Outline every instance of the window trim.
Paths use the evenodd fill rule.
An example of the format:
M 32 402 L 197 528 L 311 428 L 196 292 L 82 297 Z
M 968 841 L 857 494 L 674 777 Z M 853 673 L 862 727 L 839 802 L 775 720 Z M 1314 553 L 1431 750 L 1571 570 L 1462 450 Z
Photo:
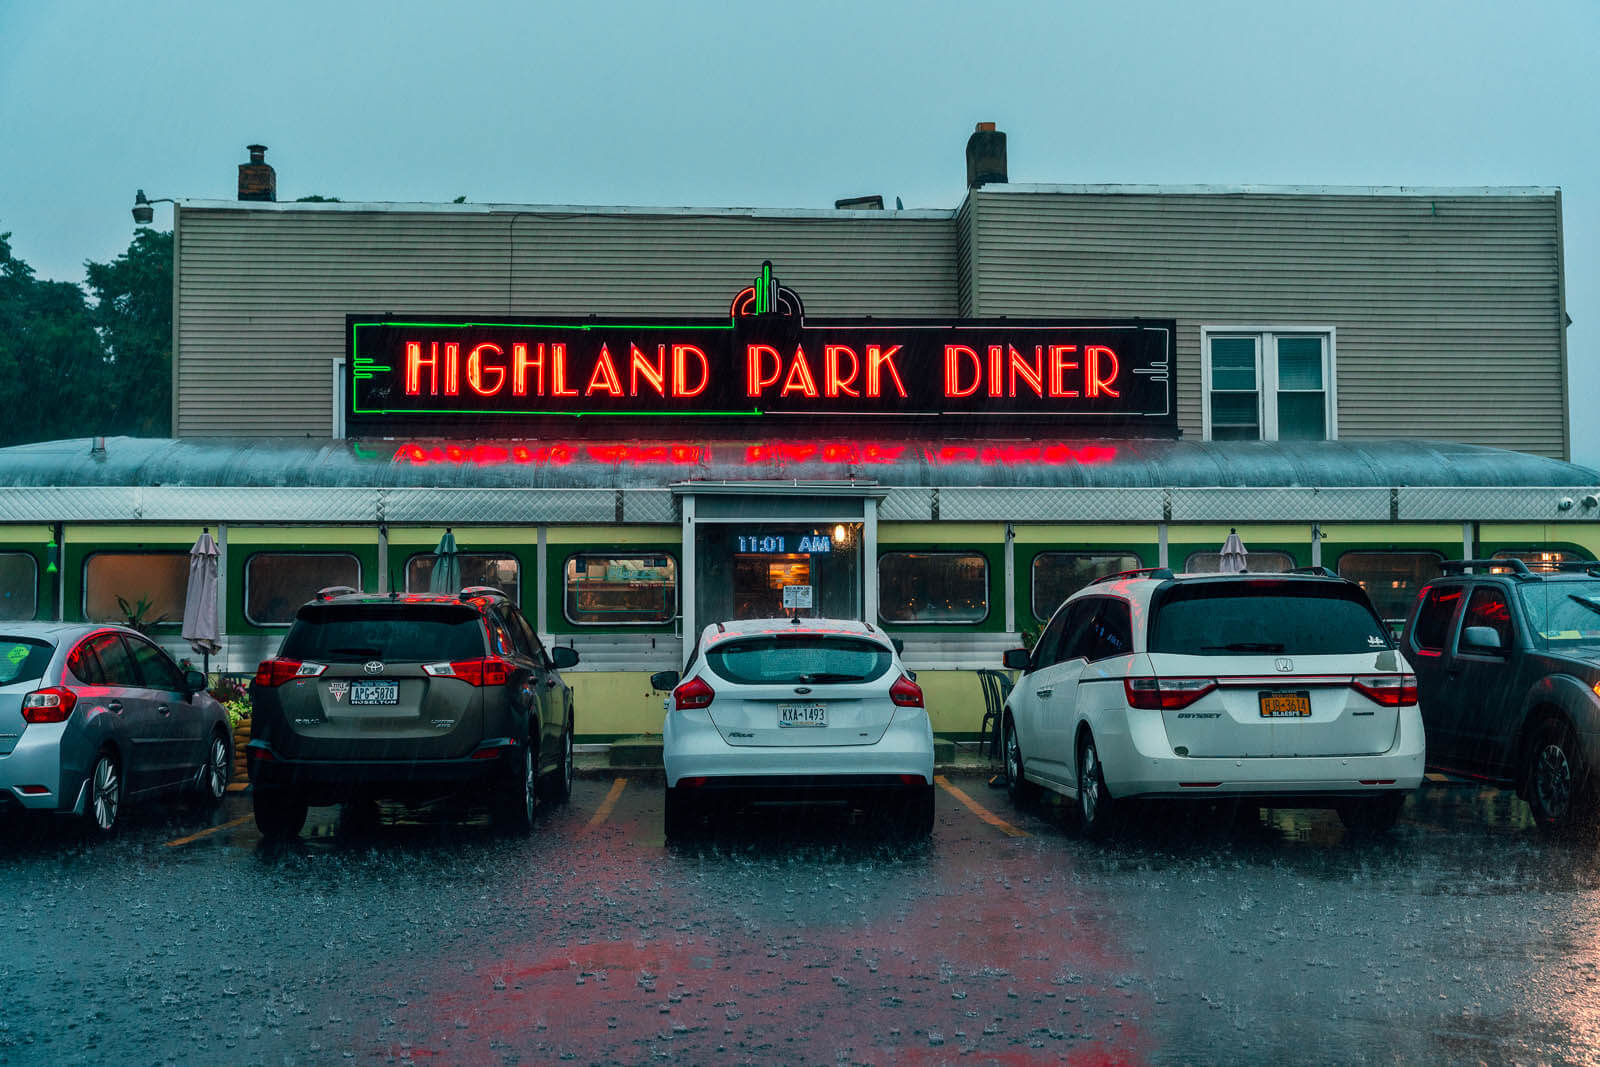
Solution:
M 456 553 L 462 558 L 475 557 L 483 557 L 495 559 L 509 559 L 517 565 L 517 591 L 515 599 L 507 594 L 507 599 L 520 607 L 524 584 L 523 562 L 520 556 L 513 552 L 491 552 L 464 551 Z M 401 584 L 405 594 L 427 593 L 429 590 L 414 590 L 410 588 L 409 579 L 410 566 L 415 561 L 422 558 L 432 558 L 437 554 L 429 550 L 422 550 L 413 553 L 405 558 L 401 566 Z
M 1142 568 L 1144 556 L 1134 549 L 1110 550 L 1082 550 L 1045 547 L 1035 550 L 1028 562 L 1028 609 L 1036 622 L 1042 625 L 1047 624 L 1054 615 L 1054 609 L 1049 616 L 1040 617 L 1037 610 L 1038 604 L 1037 577 L 1039 560 L 1047 556 L 1102 557 L 1120 556 L 1133 558 L 1136 563 L 1134 569 Z M 1056 605 L 1057 609 L 1080 590 L 1073 590 Z M 1084 588 L 1098 579 L 1092 579 Z
M 22 549 L 7 549 L 0 552 L 0 557 L 14 555 L 26 558 L 32 566 L 32 590 L 34 601 L 33 612 L 25 618 L 19 618 L 9 621 L 20 622 L 32 621 L 39 618 L 40 600 L 40 569 L 38 559 L 33 552 Z
M 1437 549 L 1424 547 L 1401 547 L 1389 548 L 1353 547 L 1340 552 L 1330 568 L 1342 579 L 1359 583 L 1356 578 L 1346 576 L 1342 570 L 1346 557 L 1394 556 L 1403 555 L 1432 556 L 1440 566 L 1441 576 L 1443 571 L 1442 564 L 1449 558 Z M 1412 602 L 1399 616 L 1385 616 L 1379 611 L 1376 602 L 1372 603 L 1374 611 L 1382 622 L 1391 627 L 1391 633 L 1399 633 L 1392 626 L 1397 622 L 1403 625 L 1410 616 L 1415 597 L 1413 593 Z M 1436 579 L 1424 579 L 1419 589 L 1426 587 L 1427 583 Z M 1374 599 L 1363 587 L 1370 603 Z
M 1282 324 L 1200 325 L 1200 342 L 1202 441 L 1213 441 L 1211 413 L 1212 371 L 1209 343 L 1213 337 L 1251 336 L 1257 341 L 1257 377 L 1258 417 L 1262 441 L 1277 441 L 1279 428 L 1276 398 L 1279 391 L 1278 361 L 1274 343 L 1277 338 L 1316 335 L 1325 341 L 1323 352 L 1326 441 L 1338 440 L 1337 363 L 1337 327 L 1332 325 L 1298 324 Z M 1273 398 L 1272 404 L 1266 403 L 1269 395 Z
M 107 619 L 91 619 L 88 612 L 88 598 L 89 586 L 88 573 L 92 560 L 104 556 L 170 556 L 181 557 L 187 560 L 190 551 L 180 548 L 127 550 L 114 546 L 97 548 L 83 555 L 80 566 L 80 618 L 82 622 L 106 625 L 126 626 L 125 618 Z M 179 614 L 177 618 L 166 619 L 154 626 L 162 628 L 181 628 L 183 606 L 186 599 L 186 578 L 185 584 L 179 595 L 177 603 Z M 188 565 L 185 561 L 185 571 Z
M 888 550 L 880 548 L 876 562 L 876 574 L 879 587 L 876 607 L 878 624 L 882 626 L 936 626 L 975 627 L 983 625 L 990 617 L 994 610 L 991 588 L 990 561 L 987 553 L 980 548 L 966 549 L 943 548 L 928 550 L 896 547 Z M 885 557 L 895 555 L 971 557 L 977 556 L 983 562 L 983 598 L 984 612 L 981 617 L 973 619 L 892 620 L 884 616 L 884 601 L 882 593 L 883 569 L 882 562 Z
M 658 627 L 670 625 L 680 617 L 683 580 L 683 569 L 679 555 L 667 550 L 587 549 L 581 548 L 568 554 L 563 558 L 558 571 L 562 617 L 572 626 L 605 628 L 614 627 Z M 568 568 L 573 560 L 582 556 L 603 556 L 609 558 L 638 558 L 657 555 L 664 556 L 673 562 L 672 596 L 668 616 L 664 619 L 641 621 L 581 621 L 573 619 L 568 611 Z
M 242 616 L 249 625 L 260 628 L 285 629 L 293 624 L 293 617 L 284 622 L 260 622 L 250 616 L 251 574 L 252 564 L 261 556 L 327 557 L 346 558 L 353 560 L 356 564 L 357 578 L 354 588 L 363 589 L 361 560 L 355 553 L 327 551 L 286 551 L 270 548 L 262 548 L 247 555 L 244 561 L 242 575 L 243 599 L 240 608 Z

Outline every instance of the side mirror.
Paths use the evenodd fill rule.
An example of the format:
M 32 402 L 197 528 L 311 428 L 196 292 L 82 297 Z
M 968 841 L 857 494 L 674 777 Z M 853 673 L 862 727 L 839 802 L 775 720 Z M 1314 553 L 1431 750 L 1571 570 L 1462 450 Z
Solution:
M 579 654 L 572 647 L 556 646 L 549 650 L 552 663 L 558 669 L 566 669 L 577 665 L 579 661 Z
M 652 674 L 650 679 L 652 688 L 659 691 L 668 692 L 672 691 L 678 683 L 680 676 L 678 671 L 663 671 Z
M 1032 666 L 1029 651 L 1024 648 L 1013 648 L 1005 651 L 1003 655 L 1003 664 L 1007 669 L 1027 671 Z
M 207 689 L 207 678 L 202 672 L 195 670 L 189 670 L 184 673 L 184 687 L 190 695 Z
M 1474 650 L 1497 651 L 1502 651 L 1504 647 L 1501 642 L 1499 632 L 1492 627 L 1484 626 L 1468 626 L 1463 632 L 1460 644 L 1463 649 L 1469 646 Z
M 904 640 L 900 638 L 896 637 L 890 640 L 896 654 L 903 654 L 904 650 Z

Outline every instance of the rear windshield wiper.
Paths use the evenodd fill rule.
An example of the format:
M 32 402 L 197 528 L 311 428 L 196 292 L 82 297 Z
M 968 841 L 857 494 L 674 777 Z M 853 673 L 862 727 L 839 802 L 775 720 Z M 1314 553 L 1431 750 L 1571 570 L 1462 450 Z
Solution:
M 816 674 L 805 674 L 797 676 L 797 681 L 811 683 L 842 682 L 860 682 L 865 680 L 862 676 L 854 674 L 836 673 L 818 673 Z
M 1204 651 L 1254 652 L 1268 653 L 1282 652 L 1285 647 L 1283 643 L 1252 642 L 1237 642 L 1225 645 L 1202 646 Z

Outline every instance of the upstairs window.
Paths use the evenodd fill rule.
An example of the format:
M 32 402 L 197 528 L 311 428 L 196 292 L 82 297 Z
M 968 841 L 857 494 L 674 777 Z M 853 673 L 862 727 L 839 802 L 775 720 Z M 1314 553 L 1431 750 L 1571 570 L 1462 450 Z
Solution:
M 1202 329 L 1205 379 L 1203 398 L 1206 440 L 1329 440 L 1337 438 L 1333 395 L 1333 331 L 1259 331 Z

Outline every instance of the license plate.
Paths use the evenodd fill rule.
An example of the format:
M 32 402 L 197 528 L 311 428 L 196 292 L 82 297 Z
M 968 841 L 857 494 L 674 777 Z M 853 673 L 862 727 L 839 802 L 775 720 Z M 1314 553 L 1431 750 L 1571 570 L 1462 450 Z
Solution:
M 398 681 L 364 681 L 351 683 L 349 699 L 350 705 L 394 705 L 398 703 Z
M 1310 717 L 1311 708 L 1309 691 L 1285 692 L 1273 692 L 1263 691 L 1258 693 L 1260 706 L 1260 716 L 1269 718 Z
M 827 726 L 826 715 L 826 706 L 822 704 L 778 704 L 778 724 L 780 728 L 803 727 L 823 727 Z

